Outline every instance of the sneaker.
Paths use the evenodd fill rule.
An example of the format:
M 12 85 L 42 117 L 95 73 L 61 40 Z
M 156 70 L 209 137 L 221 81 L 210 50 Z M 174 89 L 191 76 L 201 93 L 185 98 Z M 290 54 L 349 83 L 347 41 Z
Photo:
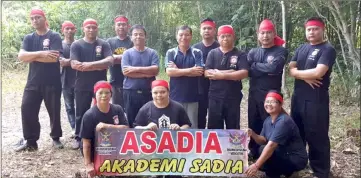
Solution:
M 74 138 L 72 145 L 72 149 L 75 150 L 79 149 L 80 147 L 80 141 L 79 141 L 75 139 Z
M 31 152 L 32 151 L 36 151 L 38 148 L 38 146 L 36 142 L 31 144 L 28 142 L 22 139 L 22 141 L 21 139 L 17 145 L 17 147 L 13 150 L 16 152 L 27 151 Z
M 64 147 L 64 146 L 60 141 L 59 139 L 54 139 L 53 142 L 53 146 L 58 149 L 63 149 Z

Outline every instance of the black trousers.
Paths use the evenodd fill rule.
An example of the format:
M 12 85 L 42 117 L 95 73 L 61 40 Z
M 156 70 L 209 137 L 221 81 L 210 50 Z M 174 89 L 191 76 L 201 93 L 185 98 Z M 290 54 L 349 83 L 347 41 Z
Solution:
M 299 171 L 305 168 L 307 164 L 307 160 L 305 157 L 304 159 L 300 158 L 291 157 L 288 153 L 278 147 L 279 148 L 276 148 L 271 157 L 265 162 L 261 168 L 261 170 L 265 172 L 267 176 L 272 177 L 280 177 L 281 175 L 290 176 L 295 172 Z M 265 145 L 261 145 L 259 149 L 259 155 L 261 154 L 265 147 Z
M 133 123 L 139 110 L 143 105 L 152 100 L 151 92 L 147 90 L 146 91 L 136 90 L 132 90 L 124 89 L 123 92 L 124 101 L 125 105 L 125 110 L 129 124 L 130 128 L 133 128 Z
M 63 96 L 65 104 L 65 108 L 67 113 L 68 120 L 72 129 L 75 129 L 75 97 L 74 88 L 63 88 Z
M 251 91 L 249 92 L 248 105 L 248 127 L 252 129 L 255 133 L 259 135 L 262 130 L 264 120 L 270 115 L 265 111 L 264 106 L 264 102 L 267 92 L 263 91 Z M 259 146 L 252 138 L 249 143 L 249 148 L 251 152 L 255 157 L 256 159 L 260 155 L 256 154 L 258 153 Z
M 224 121 L 226 125 L 226 129 L 240 129 L 240 104 L 241 100 L 237 99 L 231 100 L 209 97 L 209 106 L 208 123 L 207 128 L 210 129 L 224 129 Z
M 123 107 L 121 108 L 124 108 L 124 104 L 123 91 L 123 87 L 121 86 L 112 86 L 112 102 L 113 104 L 117 104 L 121 106 Z
M 329 96 L 327 91 L 321 95 L 312 99 L 305 99 L 305 96 L 293 95 L 291 103 L 291 115 L 300 130 L 300 134 L 305 144 L 308 143 L 309 149 L 309 157 L 310 165 L 314 172 L 314 175 L 320 178 L 328 178 L 330 171 L 330 142 L 328 134 L 329 128 Z
M 199 96 L 198 115 L 198 129 L 205 129 L 207 120 L 206 117 L 207 117 L 208 103 L 208 94 L 206 93 Z
M 22 121 L 23 133 L 24 139 L 28 141 L 29 144 L 35 144 L 37 140 L 38 140 L 40 136 L 40 132 L 39 113 L 42 101 L 44 100 L 45 106 L 48 112 L 50 120 L 50 125 L 51 129 L 50 136 L 54 139 L 59 139 L 62 135 L 61 123 L 60 119 L 61 95 L 61 88 L 53 86 L 34 86 L 30 88 L 25 88 L 23 95 L 21 109 Z
M 75 91 L 75 101 L 76 105 L 75 114 L 76 119 L 75 126 L 75 139 L 79 141 L 82 139 L 79 136 L 80 131 L 81 127 L 82 121 L 83 116 L 87 110 L 91 107 L 93 95 L 94 95 L 93 92 L 89 91 Z

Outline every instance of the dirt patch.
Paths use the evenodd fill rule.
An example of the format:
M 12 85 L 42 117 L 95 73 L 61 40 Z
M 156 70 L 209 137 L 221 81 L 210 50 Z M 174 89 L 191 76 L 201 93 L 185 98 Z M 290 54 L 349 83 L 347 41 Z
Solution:
M 82 156 L 79 151 L 70 150 L 71 134 L 71 129 L 67 119 L 63 99 L 62 100 L 61 114 L 63 134 L 61 141 L 65 144 L 65 148 L 61 150 L 52 149 L 52 141 L 49 135 L 50 131 L 49 122 L 49 118 L 44 104 L 42 104 L 39 115 L 41 127 L 41 135 L 38 144 L 40 149 L 36 152 L 31 152 L 17 153 L 13 152 L 14 144 L 17 143 L 22 136 L 21 111 L 20 109 L 23 89 L 26 81 L 26 73 L 22 72 L 4 72 L 2 76 L 2 170 L 1 177 L 74 177 L 79 174 L 84 175 L 84 168 Z M 332 104 L 332 108 L 330 132 L 331 142 L 333 144 L 332 155 L 332 172 L 335 177 L 343 177 L 347 178 L 360 177 L 360 141 L 359 118 L 360 118 L 359 107 L 339 106 Z M 241 105 L 241 128 L 247 128 L 247 106 L 248 92 L 244 89 L 244 96 Z M 296 177 L 304 177 L 310 175 L 308 170 L 304 170 Z M 285 108 L 289 112 L 289 99 L 286 99 Z M 354 124 L 358 121 L 357 128 Z M 261 173 L 259 177 L 263 177 Z

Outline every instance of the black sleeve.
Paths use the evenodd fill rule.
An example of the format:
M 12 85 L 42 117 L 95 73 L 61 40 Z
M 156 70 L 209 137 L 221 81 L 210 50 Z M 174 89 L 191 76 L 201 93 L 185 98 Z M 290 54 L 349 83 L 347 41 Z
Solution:
M 167 50 L 164 60 L 164 64 L 165 70 L 168 66 L 168 63 L 172 61 L 173 63 L 174 61 L 174 57 L 175 53 L 174 49 L 170 49 L 168 50 Z
M 181 105 L 178 109 L 178 120 L 179 118 L 178 122 L 179 121 L 178 125 L 181 127 L 184 125 L 187 125 L 192 126 L 192 125 L 188 116 L 185 110 Z
M 294 55 L 291 59 L 291 63 L 292 61 L 297 62 L 298 53 L 300 49 L 302 46 L 300 47 L 295 50 L 295 54 Z
M 290 130 L 291 125 L 286 120 L 291 118 L 285 118 L 284 120 L 280 121 L 277 122 L 275 126 L 274 130 L 269 140 L 270 141 L 277 143 L 281 145 L 285 145 L 288 139 L 291 135 L 291 128 Z M 280 116 L 283 117 L 285 116 Z
M 213 49 L 208 53 L 206 62 L 205 67 L 206 70 L 210 69 L 214 69 L 215 68 L 214 63 L 214 59 L 213 61 L 214 57 L 214 50 L 216 49 Z
M 104 42 L 103 47 L 103 54 L 104 58 L 111 56 L 112 56 L 112 51 L 109 43 L 108 42 Z
M 95 138 L 95 130 L 96 126 L 94 122 L 95 120 L 94 113 L 91 112 L 94 110 L 90 109 L 87 111 L 86 111 L 84 115 L 82 120 L 81 127 L 79 135 L 80 138 L 91 139 Z
M 24 39 L 22 43 L 21 49 L 25 50 L 26 51 L 31 51 L 31 47 L 32 45 L 31 43 L 32 39 L 32 35 L 26 35 L 24 38 Z
M 148 104 L 146 104 L 142 106 L 138 112 L 138 113 L 135 119 L 133 125 L 135 126 L 133 127 L 140 126 L 147 126 L 149 122 L 148 120 L 149 116 L 148 115 L 150 107 L 149 109 L 149 106 L 151 105 Z
M 78 42 L 74 42 L 71 44 L 70 51 L 70 59 L 72 60 L 76 60 L 82 62 L 80 58 L 80 52 L 81 48 L 79 43 Z
M 239 56 L 239 60 L 237 62 L 237 69 L 240 70 L 249 70 L 249 65 L 247 59 L 247 54 L 243 52 L 240 52 Z
M 330 68 L 332 67 L 335 62 L 336 56 L 336 51 L 333 47 L 329 47 L 324 51 L 323 51 L 319 59 L 317 64 L 322 64 L 326 65 Z
M 255 73 L 259 72 L 265 74 L 270 74 L 277 75 L 282 73 L 286 60 L 288 53 L 286 49 L 282 48 L 282 50 L 278 51 L 275 55 L 273 60 L 269 63 L 256 62 L 252 63 L 251 68 L 251 70 Z
M 50 49 L 52 50 L 56 50 L 60 52 L 61 55 L 63 52 L 62 41 L 60 35 L 57 33 L 53 33 L 52 38 L 53 39 L 49 39 L 53 42 L 50 43 Z
M 119 121 L 119 125 L 124 125 L 129 126 L 129 123 L 126 116 L 124 111 L 122 107 L 118 105 L 117 108 L 118 117 Z

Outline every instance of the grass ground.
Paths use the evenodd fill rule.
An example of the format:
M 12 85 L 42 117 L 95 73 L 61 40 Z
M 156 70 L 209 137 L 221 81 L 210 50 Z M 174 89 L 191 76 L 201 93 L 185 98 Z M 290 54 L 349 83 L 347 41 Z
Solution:
M 70 140 L 71 130 L 67 120 L 63 100 L 61 115 L 62 120 L 63 136 L 62 140 L 65 145 L 65 149 L 61 150 L 54 150 L 51 145 L 51 139 L 49 136 L 49 122 L 47 112 L 43 104 L 41 108 L 39 116 L 41 125 L 41 134 L 39 142 L 39 151 L 32 153 L 16 153 L 12 152 L 13 146 L 22 136 L 22 131 L 20 109 L 23 90 L 26 82 L 27 74 L 27 70 L 20 70 L 16 71 L 3 71 L 2 76 L 2 170 L 1 177 L 74 177 L 76 174 L 81 176 L 84 172 L 84 168 L 81 155 L 78 151 L 70 150 Z M 336 97 L 331 97 L 331 104 L 330 127 L 330 136 L 332 148 L 331 164 L 334 177 L 343 177 L 347 178 L 356 177 L 360 177 L 360 108 L 356 105 L 345 105 L 339 104 Z M 247 123 L 247 105 L 248 85 L 245 81 L 243 90 L 244 96 L 241 105 L 241 119 L 242 127 L 246 129 Z M 289 112 L 289 98 L 285 98 L 285 107 Z M 157 78 L 167 79 L 168 77 L 162 72 Z

